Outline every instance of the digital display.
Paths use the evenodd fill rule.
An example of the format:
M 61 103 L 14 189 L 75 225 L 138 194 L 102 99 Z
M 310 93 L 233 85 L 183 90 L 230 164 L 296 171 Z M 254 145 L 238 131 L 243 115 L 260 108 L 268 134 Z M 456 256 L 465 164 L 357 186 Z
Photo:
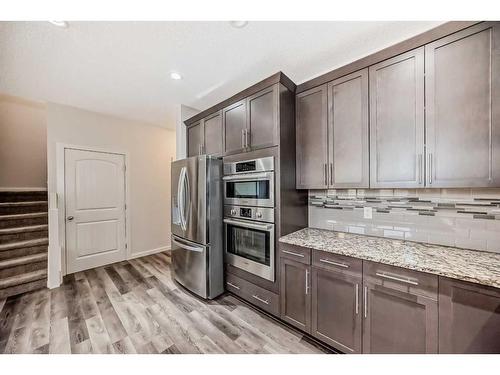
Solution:
M 255 171 L 256 169 L 256 162 L 254 161 L 250 161 L 246 162 L 236 163 L 236 172 L 242 172 Z
M 252 213 L 251 208 L 240 208 L 240 217 L 251 218 L 252 218 Z

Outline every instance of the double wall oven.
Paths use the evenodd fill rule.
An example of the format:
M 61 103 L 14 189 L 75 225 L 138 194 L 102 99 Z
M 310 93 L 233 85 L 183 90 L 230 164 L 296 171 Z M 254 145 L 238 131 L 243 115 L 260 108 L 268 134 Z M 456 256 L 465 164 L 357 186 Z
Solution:
M 225 255 L 227 263 L 268 280 L 274 281 L 275 275 L 275 219 L 274 210 L 275 206 L 274 191 L 275 178 L 274 173 L 274 157 L 266 157 L 258 159 L 242 161 L 224 164 L 224 221 L 225 243 Z

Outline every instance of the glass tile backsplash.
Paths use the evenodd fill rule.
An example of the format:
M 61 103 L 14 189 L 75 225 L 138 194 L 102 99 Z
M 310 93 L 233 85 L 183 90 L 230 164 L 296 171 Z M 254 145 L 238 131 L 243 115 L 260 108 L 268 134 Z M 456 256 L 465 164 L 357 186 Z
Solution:
M 500 253 L 500 189 L 352 189 L 339 189 L 335 190 L 309 190 L 309 223 L 310 227 L 398 239 Z M 364 207 L 372 207 L 372 218 L 365 218 Z

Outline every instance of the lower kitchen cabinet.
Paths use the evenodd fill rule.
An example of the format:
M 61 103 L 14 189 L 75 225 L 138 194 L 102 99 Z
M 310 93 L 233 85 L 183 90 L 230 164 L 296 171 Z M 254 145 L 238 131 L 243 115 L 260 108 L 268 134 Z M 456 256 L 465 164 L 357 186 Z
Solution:
M 423 353 L 438 353 L 438 327 L 437 276 L 370 262 L 363 262 L 363 353 L 406 353 L 410 354 Z
M 280 259 L 280 274 L 281 278 L 280 283 L 281 318 L 296 327 L 306 332 L 310 333 L 311 325 L 311 302 L 310 279 L 310 266 L 302 263 L 283 258 Z
M 358 277 L 353 276 L 341 271 L 333 271 L 312 267 L 312 335 L 339 350 L 346 353 L 361 353 L 362 330 L 361 329 L 362 322 L 361 317 L 361 300 L 360 295 L 362 287 L 362 280 L 361 273 Z
M 439 285 L 439 353 L 500 353 L 500 289 L 492 288 L 445 278 L 440 278 Z

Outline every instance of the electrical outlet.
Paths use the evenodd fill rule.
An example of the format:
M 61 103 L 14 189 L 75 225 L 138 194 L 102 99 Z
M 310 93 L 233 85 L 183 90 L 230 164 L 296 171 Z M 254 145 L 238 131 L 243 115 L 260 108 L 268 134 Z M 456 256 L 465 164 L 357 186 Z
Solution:
M 364 207 L 364 218 L 367 219 L 372 219 L 372 207 Z

